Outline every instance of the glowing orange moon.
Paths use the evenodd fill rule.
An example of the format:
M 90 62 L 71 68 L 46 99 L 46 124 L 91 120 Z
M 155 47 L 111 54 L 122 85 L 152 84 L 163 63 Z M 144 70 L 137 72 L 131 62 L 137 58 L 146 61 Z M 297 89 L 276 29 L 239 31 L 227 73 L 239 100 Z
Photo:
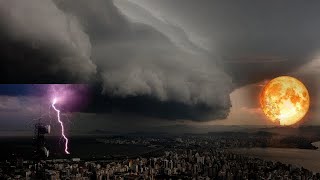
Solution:
M 309 94 L 307 89 L 302 82 L 293 77 L 285 76 L 280 76 L 270 81 L 266 84 L 261 92 L 259 100 L 260 100 L 260 104 L 263 111 L 266 116 L 272 121 L 283 126 L 295 124 L 303 118 L 308 111 L 310 102 Z

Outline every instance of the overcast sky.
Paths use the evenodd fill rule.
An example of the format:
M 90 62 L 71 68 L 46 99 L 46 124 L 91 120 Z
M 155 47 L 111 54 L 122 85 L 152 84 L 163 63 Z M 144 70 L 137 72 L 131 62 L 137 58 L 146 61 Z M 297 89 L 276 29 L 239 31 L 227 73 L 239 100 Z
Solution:
M 320 124 L 318 87 L 320 71 L 320 40 L 319 1 L 272 0 L 260 2 L 249 0 L 238 1 L 234 0 L 217 1 L 213 0 L 115 0 L 30 0 L 26 1 L 14 0 L 0 0 L 0 33 L 1 61 L 0 74 L 2 83 L 67 83 L 71 84 L 76 83 L 88 84 L 90 88 L 90 101 L 86 108 L 70 112 L 71 122 L 70 129 L 81 131 L 100 129 L 126 131 L 142 130 L 150 127 L 225 125 L 270 125 L 259 108 L 257 97 L 265 82 L 277 76 L 288 75 L 296 77 L 305 83 L 311 96 L 311 107 L 304 124 Z M 25 129 L 28 117 L 36 117 L 39 112 L 39 108 L 32 106 L 38 99 L 43 104 L 43 94 L 34 94 L 33 90 L 27 93 L 12 93 L 12 91 L 24 92 L 24 87 L 11 87 L 1 93 L 0 100 L 0 109 L 1 127 L 16 130 Z M 21 105 L 22 98 L 24 103 L 30 103 L 31 112 Z M 128 129 L 123 126 L 128 123 L 135 124 Z

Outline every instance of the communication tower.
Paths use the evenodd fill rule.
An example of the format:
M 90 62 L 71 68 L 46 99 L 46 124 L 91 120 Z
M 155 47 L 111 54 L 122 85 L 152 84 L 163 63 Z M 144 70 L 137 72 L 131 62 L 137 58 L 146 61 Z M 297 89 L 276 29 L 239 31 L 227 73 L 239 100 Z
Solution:
M 40 118 L 38 123 L 35 124 L 34 134 L 35 146 L 35 156 L 37 160 L 41 160 L 47 158 L 49 155 L 49 151 L 46 147 L 45 134 L 50 134 L 50 125 L 45 125 L 40 122 L 41 118 Z
M 38 121 L 39 122 L 35 124 L 34 133 L 34 148 L 35 146 L 34 155 L 34 167 L 35 173 L 36 173 L 34 178 L 37 179 L 45 179 L 45 169 L 42 164 L 41 161 L 45 159 L 49 156 L 49 151 L 46 146 L 46 141 L 45 136 L 46 134 L 50 134 L 50 125 L 45 125 L 41 123 L 41 118 L 39 118 Z

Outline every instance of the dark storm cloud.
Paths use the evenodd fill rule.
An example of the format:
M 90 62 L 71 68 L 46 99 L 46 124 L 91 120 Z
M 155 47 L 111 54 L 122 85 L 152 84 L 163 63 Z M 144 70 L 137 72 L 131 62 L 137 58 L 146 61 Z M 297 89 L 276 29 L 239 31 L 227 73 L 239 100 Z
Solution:
M 134 116 L 141 117 L 141 116 L 148 117 L 152 117 L 163 118 L 172 120 L 181 119 L 186 119 L 186 118 L 194 120 L 201 121 L 212 119 L 224 119 L 229 112 L 229 106 L 223 106 L 223 104 L 218 104 L 215 106 L 210 106 L 204 103 L 200 103 L 192 105 L 190 105 L 171 100 L 164 101 L 160 101 L 156 97 L 145 95 L 140 95 L 123 97 L 115 96 L 110 95 L 106 94 L 102 96 L 101 93 L 101 89 L 97 87 L 92 89 L 93 94 L 91 96 L 92 98 L 87 107 L 89 107 L 82 112 L 91 113 L 113 113 L 118 114 L 122 112 L 128 113 Z
M 316 17 L 320 15 L 315 1 L 306 3 L 287 1 L 267 1 L 263 2 L 241 1 L 199 1 L 139 0 L 130 2 L 123 0 L 118 4 L 120 11 L 111 0 L 29 0 L 28 2 L 13 0 L 11 1 L 0 1 L 1 48 L 4 50 L 1 55 L 2 64 L 0 74 L 12 82 L 30 82 L 61 83 L 88 82 L 94 85 L 94 96 L 87 112 L 129 112 L 134 114 L 175 119 L 209 120 L 226 118 L 231 105 L 229 95 L 235 87 L 267 79 L 290 72 L 307 62 L 320 45 L 318 34 L 320 26 Z M 159 9 L 147 9 L 153 5 Z
M 79 0 L 76 5 L 71 1 L 56 2 L 60 8 L 75 15 L 83 26 L 90 39 L 92 46 L 92 58 L 97 66 L 102 84 L 102 91 L 99 90 L 92 106 L 101 111 L 121 111 L 151 116 L 170 118 L 183 118 L 200 119 L 200 117 L 209 117 L 213 119 L 226 117 L 230 106 L 229 92 L 231 91 L 231 82 L 228 76 L 214 65 L 205 55 L 194 55 L 180 49 L 166 36 L 152 27 L 139 23 L 133 23 L 127 20 L 127 18 L 121 14 L 111 1 L 103 1 L 99 0 L 91 1 Z M 105 97 L 100 97 L 102 92 Z M 84 11 L 83 7 L 87 7 Z M 198 88 L 201 85 L 202 89 Z
M 320 1 L 289 1 L 291 0 L 280 1 L 274 0 L 261 2 L 248 0 L 239 1 L 229 0 L 224 1 L 206 0 L 197 1 L 189 0 L 165 0 L 161 1 L 153 0 L 140 0 L 130 1 L 155 12 L 156 16 L 167 21 L 178 24 L 189 34 L 196 34 L 203 38 L 192 38 L 200 44 L 204 44 L 206 48 L 221 59 L 220 65 L 225 67 L 225 72 L 231 75 L 235 84 L 239 86 L 259 81 L 288 73 L 297 69 L 297 68 L 311 60 L 320 47 L 320 39 L 319 34 L 320 28 L 319 17 L 320 13 L 318 9 Z M 287 61 L 276 61 L 280 59 L 287 59 Z M 119 0 L 126 2 L 127 0 Z
M 4 76 L 9 76 L 11 81 L 52 82 L 74 82 L 92 80 L 99 91 L 93 100 L 98 105 L 93 105 L 92 111 L 110 112 L 109 104 L 111 103 L 111 111 L 121 111 L 144 115 L 165 117 L 173 119 L 178 118 L 186 118 L 197 119 L 208 117 L 214 119 L 227 117 L 230 105 L 229 93 L 232 89 L 231 79 L 221 70 L 205 55 L 200 53 L 196 54 L 182 49 L 177 46 L 164 34 L 149 25 L 131 22 L 114 6 L 112 1 L 95 0 L 91 1 L 81 0 L 51 1 L 32 0 L 24 3 L 13 1 L 1 4 L 2 9 L 3 41 L 3 46 L 6 50 L 4 54 Z
M 317 7 L 320 5 L 319 1 L 310 1 L 306 2 L 298 1 L 278 1 L 274 0 L 259 2 L 254 2 L 249 0 L 239 1 L 228 0 L 224 1 L 201 0 L 203 1 L 181 0 L 172 1 L 168 0 L 159 1 L 155 0 L 120 0 L 121 3 L 117 3 L 122 9 L 132 16 L 135 14 L 131 4 L 135 4 L 152 12 L 154 16 L 167 23 L 179 25 L 189 36 L 195 44 L 201 45 L 203 47 L 220 60 L 219 65 L 232 77 L 233 83 L 237 88 L 247 84 L 259 82 L 263 80 L 268 80 L 281 75 L 290 75 L 296 77 L 306 84 L 309 91 L 311 98 L 310 114 L 314 114 L 318 106 L 319 93 L 318 86 L 320 72 L 317 68 L 320 64 L 318 53 L 320 46 L 320 40 L 319 36 L 320 24 L 318 18 L 320 14 Z M 250 93 L 247 97 L 246 101 L 252 101 L 252 106 L 257 107 L 256 98 L 260 91 L 259 88 L 249 89 Z
M 53 2 L 49 0 L 31 0 L 27 2 L 22 2 L 18 0 L 6 1 L 1 0 L 0 3 L 0 22 L 1 28 L 0 32 L 1 64 L 0 72 L 2 77 L 1 82 L 32 83 L 48 83 L 56 81 L 62 82 L 66 82 L 71 80 L 76 81 L 82 81 L 89 80 L 95 72 L 95 66 L 90 59 L 90 42 L 88 36 L 82 31 L 76 18 L 59 10 Z

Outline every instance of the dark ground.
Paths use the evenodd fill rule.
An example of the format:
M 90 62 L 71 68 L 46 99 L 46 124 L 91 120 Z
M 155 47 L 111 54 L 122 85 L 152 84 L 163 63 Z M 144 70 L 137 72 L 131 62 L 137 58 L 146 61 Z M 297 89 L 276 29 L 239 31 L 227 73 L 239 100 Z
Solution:
M 133 145 L 131 144 L 127 145 L 115 144 L 106 144 L 97 142 L 96 139 L 98 137 L 73 137 L 69 138 L 70 142 L 69 150 L 71 153 L 71 155 L 64 155 L 64 141 L 59 137 L 48 137 L 46 143 L 47 141 L 47 146 L 50 152 L 50 158 L 66 158 L 79 157 L 82 159 L 93 159 L 91 158 L 107 159 L 117 157 L 133 156 L 138 154 L 142 154 L 150 151 L 153 149 L 142 145 Z M 34 149 L 33 144 L 33 137 L 0 137 L 0 159 L 3 160 L 19 157 L 17 158 L 32 159 Z

